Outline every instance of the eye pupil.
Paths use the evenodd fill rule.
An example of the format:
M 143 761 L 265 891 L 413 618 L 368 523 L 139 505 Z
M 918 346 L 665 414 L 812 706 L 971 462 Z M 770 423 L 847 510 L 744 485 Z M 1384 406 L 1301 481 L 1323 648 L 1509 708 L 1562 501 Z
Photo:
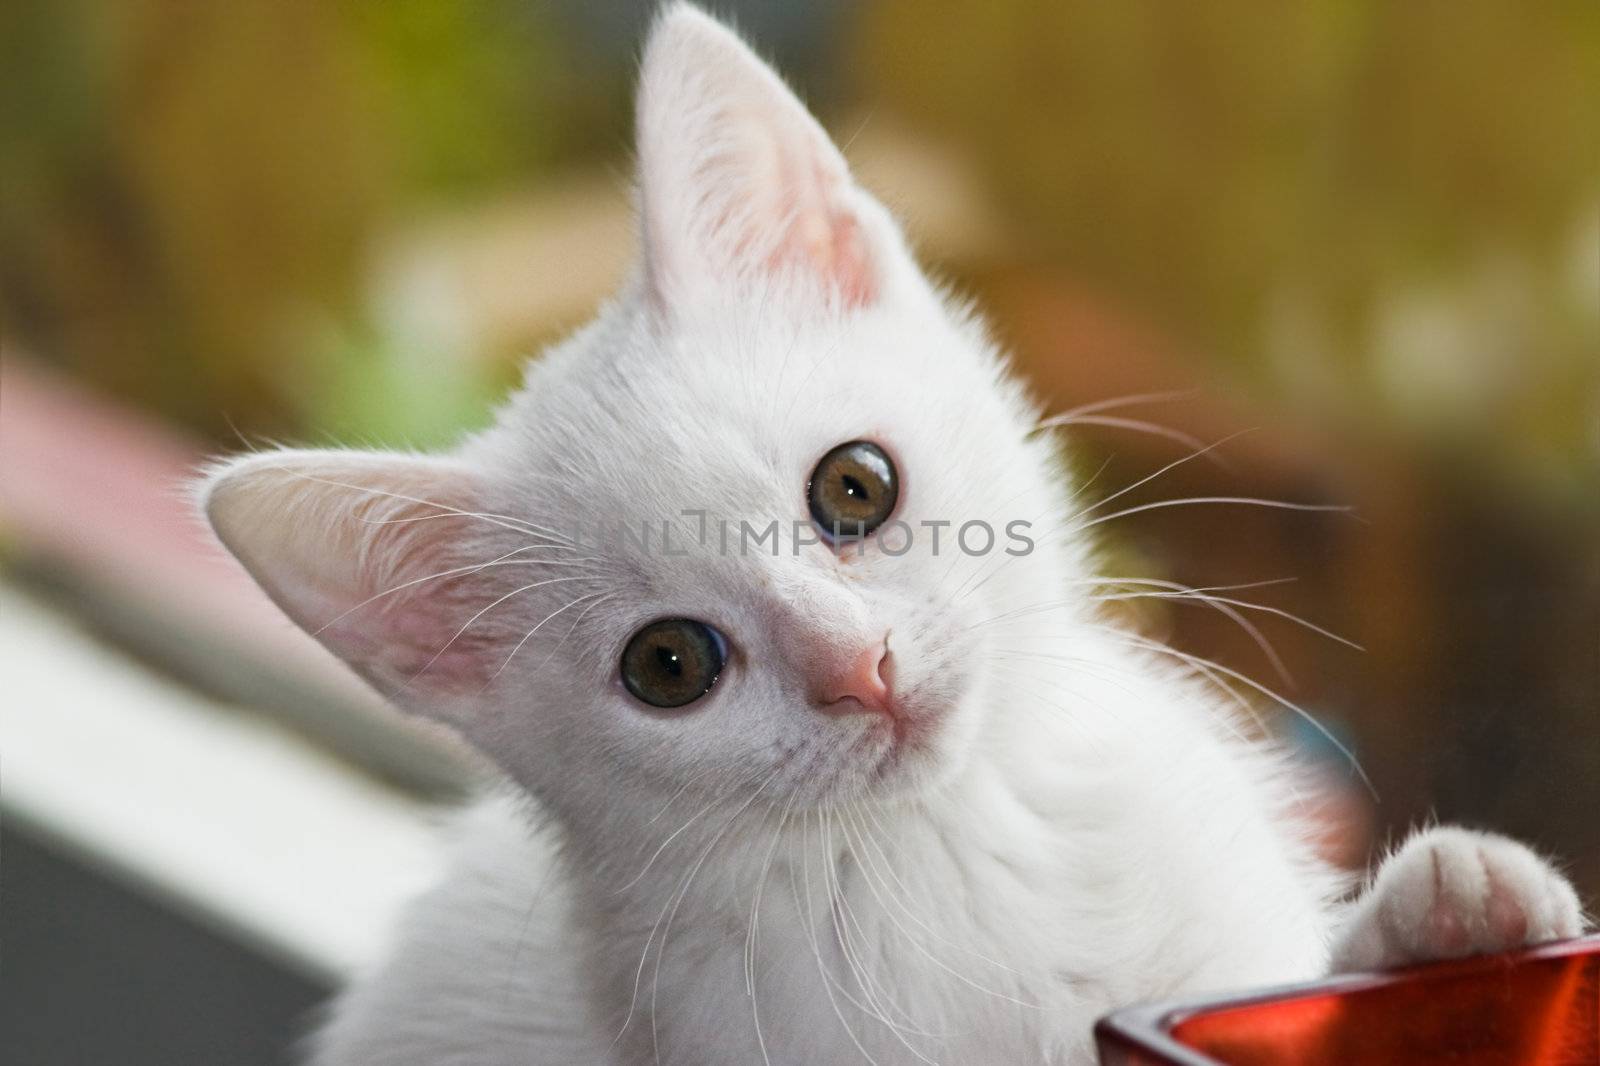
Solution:
M 624 649 L 620 665 L 621 678 L 629 692 L 644 703 L 661 708 L 678 708 L 693 703 L 710 691 L 724 668 L 726 659 L 726 643 L 720 634 L 708 625 L 691 619 L 669 618 L 650 623 L 634 634 Z
M 824 455 L 815 468 L 807 488 L 808 506 L 813 519 L 830 542 L 848 537 L 857 538 L 869 536 L 893 514 L 898 497 L 898 475 L 893 463 L 883 449 L 868 441 L 856 440 L 837 446 Z

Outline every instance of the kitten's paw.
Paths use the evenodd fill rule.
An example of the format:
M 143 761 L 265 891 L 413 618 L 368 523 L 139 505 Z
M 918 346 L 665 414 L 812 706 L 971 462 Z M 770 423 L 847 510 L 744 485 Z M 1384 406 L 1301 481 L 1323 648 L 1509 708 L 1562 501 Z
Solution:
M 1334 955 L 1334 969 L 1370 968 L 1504 951 L 1527 945 L 1575 936 L 1582 932 L 1582 913 L 1575 891 L 1564 877 L 1527 847 L 1506 837 L 1443 826 L 1416 834 L 1381 866 L 1375 881 L 1358 903 Z

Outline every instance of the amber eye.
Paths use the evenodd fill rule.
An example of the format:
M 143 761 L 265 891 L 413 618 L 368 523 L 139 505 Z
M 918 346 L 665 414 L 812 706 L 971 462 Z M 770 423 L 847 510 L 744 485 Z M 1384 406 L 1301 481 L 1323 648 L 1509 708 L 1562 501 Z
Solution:
M 893 514 L 898 495 L 898 479 L 894 465 L 886 453 L 875 444 L 865 441 L 852 441 L 833 448 L 819 461 L 812 474 L 807 490 L 810 513 L 829 541 L 869 536 Z
M 621 677 L 628 690 L 639 699 L 655 707 L 676 708 L 691 704 L 711 690 L 726 662 L 726 643 L 721 634 L 709 626 L 689 619 L 674 618 L 659 620 L 643 627 L 629 640 L 621 659 Z

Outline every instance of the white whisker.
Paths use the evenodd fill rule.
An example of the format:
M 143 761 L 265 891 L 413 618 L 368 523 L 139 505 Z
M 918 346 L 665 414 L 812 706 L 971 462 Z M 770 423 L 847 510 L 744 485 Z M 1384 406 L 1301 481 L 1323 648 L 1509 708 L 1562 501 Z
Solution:
M 652 979 L 651 1008 L 650 1007 L 652 1039 L 656 1060 L 659 1065 L 659 1036 L 657 1026 L 657 998 L 661 965 L 666 953 L 672 925 L 680 906 L 687 895 L 699 870 L 727 832 L 770 784 L 778 778 L 784 766 L 781 762 L 736 810 L 723 823 L 701 853 L 686 877 L 662 929 L 661 942 L 657 952 Z
M 1040 423 L 1036 430 L 1077 425 L 1092 425 L 1134 431 L 1174 441 L 1193 449 L 1204 449 L 1204 442 L 1193 435 L 1158 424 L 1142 420 L 1098 415 L 1084 415 L 1070 418 L 1058 416 Z
M 384 590 L 361 601 L 311 632 L 312 636 L 317 636 L 362 608 L 391 595 L 431 581 L 466 574 L 470 574 L 505 565 L 536 565 L 557 568 L 585 568 L 580 561 L 567 560 L 517 559 L 511 557 L 527 551 L 536 550 L 549 546 L 534 544 L 515 549 L 487 562 L 457 567 L 415 578 Z
M 1252 689 L 1293 713 L 1311 726 L 1331 744 L 1348 762 L 1374 799 L 1378 799 L 1375 787 L 1354 753 L 1309 712 L 1272 689 L 1239 672 L 1208 659 L 1176 650 L 1158 642 L 1107 628 L 1105 632 L 1119 637 L 1147 650 L 1176 658 L 1192 666 L 1216 671 Z
M 1035 428 L 1047 428 L 1060 424 L 1068 424 L 1072 419 L 1104 411 L 1151 403 L 1160 403 L 1193 398 L 1201 393 L 1198 389 L 1166 390 L 1127 395 L 1094 401 L 1042 419 Z
M 541 531 L 527 527 L 518 519 L 501 515 L 490 515 L 479 512 L 471 512 L 432 500 L 356 484 L 342 482 L 305 473 L 286 466 L 276 466 L 271 468 L 302 480 L 380 497 L 432 507 L 448 514 L 466 517 L 475 517 L 490 524 L 528 535 L 536 535 Z
M 509 665 L 524 645 L 546 624 L 562 613 L 581 603 L 608 594 L 604 593 L 593 593 L 572 600 L 548 614 L 524 634 L 494 673 L 486 684 L 492 684 Z M 574 578 L 570 580 L 594 580 L 593 578 Z
M 548 579 L 521 586 L 510 591 L 499 597 L 478 611 L 450 637 L 442 647 L 435 652 L 423 666 L 412 674 L 391 696 L 392 698 L 402 692 L 443 656 L 447 650 L 481 618 L 495 607 L 520 594 L 537 588 L 560 583 L 593 580 L 587 576 L 574 576 Z
M 1213 452 L 1224 445 L 1252 431 L 1247 428 L 1228 435 L 1215 442 L 1165 465 L 1154 472 L 1099 500 L 1083 510 L 1080 514 L 1088 514 L 1156 479 L 1176 468 Z
M 1309 504 L 1260 498 L 1225 496 L 1192 497 L 1158 501 L 1139 505 L 1101 516 L 1073 527 L 1073 532 L 1084 530 L 1108 521 L 1148 511 L 1174 507 L 1200 505 L 1242 505 L 1302 512 L 1339 513 L 1351 513 L 1353 508 L 1343 505 Z
M 833 992 L 836 983 L 828 972 L 821 953 L 816 931 L 816 917 L 811 896 L 809 865 L 809 828 L 811 812 L 803 811 L 801 881 L 804 885 L 804 905 L 807 929 L 816 961 L 818 972 L 823 982 L 823 989 L 834 1012 L 850 1041 L 870 1066 L 877 1066 L 876 1060 L 870 1054 L 846 1019 Z M 854 999 L 842 987 L 839 991 L 854 1003 Z M 797 908 L 801 899 L 796 889 Z M 791 864 L 791 885 L 793 885 L 793 868 Z
M 642 978 L 656 934 L 676 893 L 669 894 L 649 931 L 641 952 L 640 960 L 635 972 L 631 1000 L 622 1024 L 611 1043 L 611 1047 L 615 1047 L 625 1034 L 637 1009 L 639 994 Z M 741 785 L 750 783 L 757 776 L 753 774 L 735 781 L 726 789 L 721 791 L 718 798 L 730 795 Z M 705 812 L 695 815 L 696 820 Z

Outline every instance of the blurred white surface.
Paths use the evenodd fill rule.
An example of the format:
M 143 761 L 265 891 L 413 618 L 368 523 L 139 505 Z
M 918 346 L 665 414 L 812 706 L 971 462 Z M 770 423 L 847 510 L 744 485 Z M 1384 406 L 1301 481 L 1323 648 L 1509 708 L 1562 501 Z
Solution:
M 0 805 L 6 817 L 184 912 L 322 981 L 332 983 L 375 958 L 398 907 L 439 875 L 441 856 L 436 844 L 437 809 L 375 782 L 262 716 L 206 699 L 91 638 L 64 618 L 13 589 L 0 585 L 0 670 L 5 700 L 0 707 Z

